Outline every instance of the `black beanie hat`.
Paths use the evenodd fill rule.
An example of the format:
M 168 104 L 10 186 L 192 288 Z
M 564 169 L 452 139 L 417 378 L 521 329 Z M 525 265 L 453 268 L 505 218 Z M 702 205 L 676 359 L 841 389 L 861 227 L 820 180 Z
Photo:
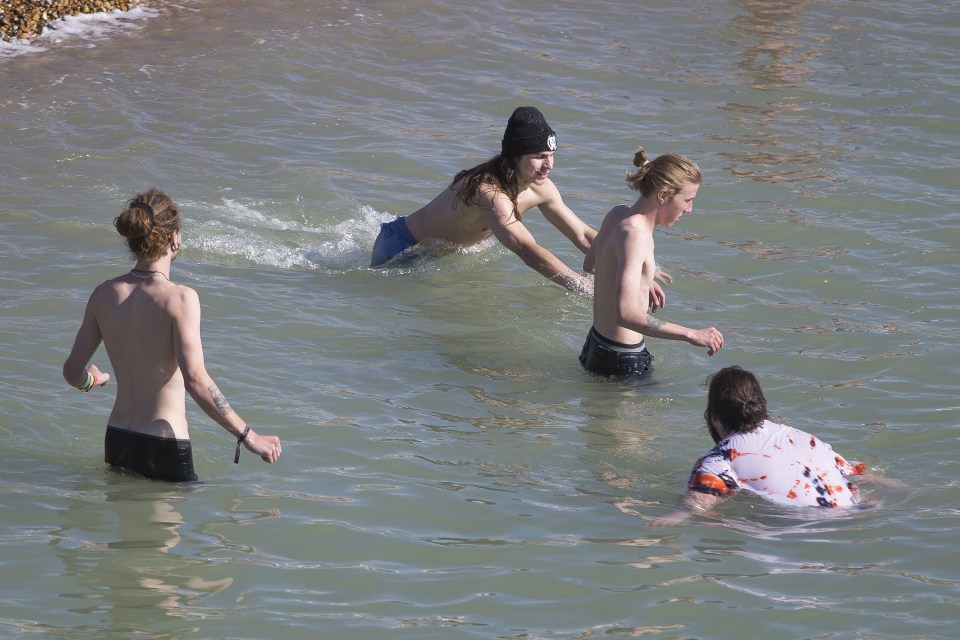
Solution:
M 509 120 L 503 138 L 501 156 L 514 157 L 546 151 L 555 151 L 557 147 L 556 135 L 545 119 L 542 113 L 534 107 L 526 106 L 516 108 Z

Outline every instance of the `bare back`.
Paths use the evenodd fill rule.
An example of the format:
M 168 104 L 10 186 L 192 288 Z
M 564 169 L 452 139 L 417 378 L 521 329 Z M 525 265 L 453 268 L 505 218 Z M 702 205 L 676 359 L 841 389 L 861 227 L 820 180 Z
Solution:
M 91 296 L 88 310 L 98 326 L 115 374 L 117 389 L 115 402 L 108 424 L 115 427 L 164 437 L 189 438 L 186 416 L 184 379 L 177 360 L 177 336 L 192 299 L 199 304 L 194 291 L 190 288 L 172 283 L 161 277 L 143 281 L 128 274 L 101 284 Z
M 428 204 L 405 218 L 406 226 L 415 240 L 423 244 L 432 239 L 444 242 L 451 246 L 469 247 L 484 241 L 493 236 L 505 247 L 520 257 L 524 263 L 545 277 L 571 290 L 592 295 L 593 285 L 592 281 L 569 268 L 551 252 L 537 243 L 534 237 L 514 212 L 514 205 L 509 196 L 496 186 L 489 184 L 482 185 L 475 198 L 465 203 L 458 197 L 463 181 L 445 189 Z M 521 214 L 536 206 L 547 220 L 580 250 L 584 252 L 588 250 L 596 232 L 576 216 L 565 204 L 557 188 L 547 176 L 553 164 L 553 152 L 525 155 L 519 160 L 518 169 L 520 190 L 516 202 L 516 211 Z
M 523 226 L 513 214 L 513 206 L 508 197 L 496 187 L 491 185 L 481 188 L 475 201 L 465 203 L 458 198 L 461 182 L 445 189 L 428 204 L 406 217 L 407 227 L 418 242 L 433 238 L 439 239 L 465 247 L 472 246 L 487 239 L 501 228 L 512 225 Z M 517 210 L 521 215 L 535 206 L 551 205 L 543 214 L 568 237 L 574 234 L 567 229 L 576 226 L 572 212 L 560 211 L 564 206 L 555 185 L 546 180 L 543 185 L 529 184 L 517 195 Z
M 406 217 L 407 226 L 414 238 L 421 242 L 433 238 L 466 247 L 480 243 L 491 236 L 492 232 L 479 205 L 474 203 L 466 204 L 458 199 L 460 183 L 446 188 L 429 203 Z

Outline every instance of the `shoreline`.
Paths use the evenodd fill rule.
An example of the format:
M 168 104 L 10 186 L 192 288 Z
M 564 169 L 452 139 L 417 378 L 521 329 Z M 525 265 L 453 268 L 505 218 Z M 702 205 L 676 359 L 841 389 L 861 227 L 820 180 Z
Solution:
M 11 42 L 19 40 L 28 40 L 42 34 L 51 23 L 66 17 L 82 14 L 107 13 L 115 10 L 126 11 L 139 4 L 138 0 L 0 0 L 0 40 Z

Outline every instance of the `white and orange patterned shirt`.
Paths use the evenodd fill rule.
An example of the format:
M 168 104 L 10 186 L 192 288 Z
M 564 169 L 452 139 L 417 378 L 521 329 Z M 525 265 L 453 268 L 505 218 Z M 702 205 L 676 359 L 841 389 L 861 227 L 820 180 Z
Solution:
M 780 504 L 832 507 L 844 507 L 856 504 L 859 498 L 856 486 L 843 476 L 863 474 L 866 465 L 859 462 L 850 462 L 835 452 L 831 446 L 810 434 L 795 428 L 765 420 L 760 427 L 750 432 L 734 432 L 720 442 L 696 463 L 688 483 L 688 490 L 720 496 L 726 495 L 742 488 L 759 494 Z

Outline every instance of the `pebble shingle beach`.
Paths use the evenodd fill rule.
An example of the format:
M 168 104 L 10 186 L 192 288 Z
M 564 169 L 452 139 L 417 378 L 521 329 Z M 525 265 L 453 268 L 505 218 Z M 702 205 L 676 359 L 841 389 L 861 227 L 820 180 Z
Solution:
M 118 10 L 126 11 L 139 3 L 135 0 L 0 0 L 0 38 L 7 41 L 31 38 L 41 34 L 50 23 L 65 17 L 84 13 L 88 14 Z

